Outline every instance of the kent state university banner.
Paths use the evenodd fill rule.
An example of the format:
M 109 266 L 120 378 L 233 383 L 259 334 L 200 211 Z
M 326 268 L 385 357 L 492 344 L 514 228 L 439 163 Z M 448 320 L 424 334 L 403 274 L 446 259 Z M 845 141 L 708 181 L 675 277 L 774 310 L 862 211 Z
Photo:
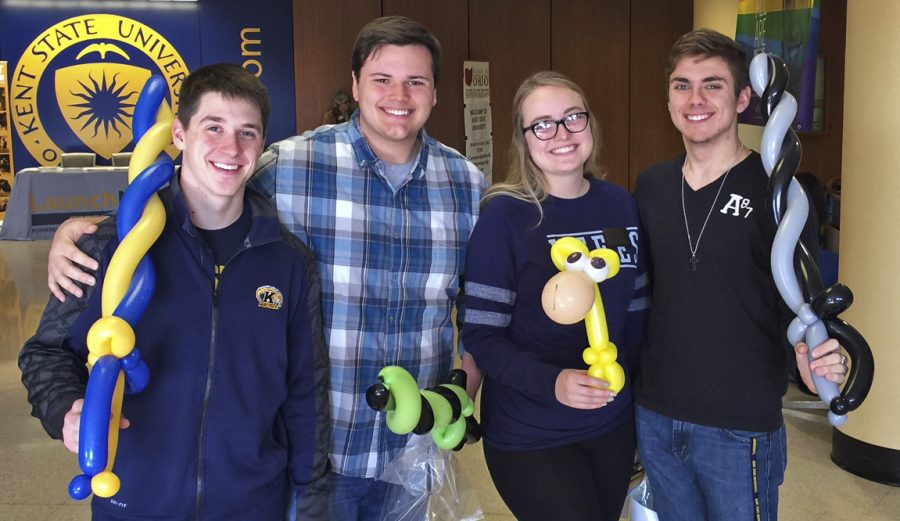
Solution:
M 265 10 L 238 0 L 209 0 L 170 2 L 137 1 L 109 3 L 61 2 L 36 6 L 32 2 L 4 0 L 0 2 L 0 59 L 9 61 L 10 107 L 14 128 L 13 137 L 16 168 L 59 165 L 61 152 L 96 152 L 98 165 L 109 165 L 113 154 L 133 150 L 131 125 L 134 106 L 145 82 L 153 74 L 162 75 L 169 82 L 168 103 L 177 111 L 180 84 L 190 71 L 207 64 L 225 61 L 240 64 L 261 78 L 275 101 L 267 135 L 269 142 L 296 134 L 291 0 L 267 0 Z

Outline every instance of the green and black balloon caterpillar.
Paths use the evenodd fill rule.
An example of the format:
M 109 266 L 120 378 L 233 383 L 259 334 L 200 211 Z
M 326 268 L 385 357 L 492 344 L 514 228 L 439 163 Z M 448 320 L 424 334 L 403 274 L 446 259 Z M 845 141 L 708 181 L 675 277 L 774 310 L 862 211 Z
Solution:
M 420 390 L 416 381 L 408 371 L 398 366 L 387 366 L 379 372 L 379 383 L 372 385 L 366 392 L 367 403 L 373 409 L 386 412 L 388 428 L 395 434 L 404 435 L 411 433 L 422 435 L 430 431 L 435 444 L 440 448 L 459 451 L 466 443 L 476 443 L 481 437 L 480 428 L 474 417 L 474 403 L 465 391 L 467 375 L 464 370 L 454 369 L 451 373 L 447 382 L 434 387 Z

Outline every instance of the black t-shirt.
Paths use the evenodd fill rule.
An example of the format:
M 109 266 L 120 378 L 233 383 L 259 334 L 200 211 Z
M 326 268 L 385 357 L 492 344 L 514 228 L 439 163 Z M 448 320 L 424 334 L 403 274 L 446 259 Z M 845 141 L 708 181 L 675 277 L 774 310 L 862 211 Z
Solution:
M 202 239 L 212 252 L 216 268 L 216 286 L 218 286 L 218 279 L 229 259 L 245 247 L 244 243 L 247 239 L 251 223 L 250 210 L 245 203 L 242 213 L 234 223 L 222 229 L 212 230 L 197 229 Z
M 785 328 L 791 317 L 772 280 L 769 257 L 775 230 L 766 209 L 766 188 L 768 180 L 758 154 L 752 154 L 733 168 L 722 186 L 722 178 L 696 191 L 684 185 L 684 208 L 695 245 L 708 212 L 710 216 L 697 248 L 696 271 L 692 269 L 681 194 L 683 156 L 654 166 L 639 176 L 635 193 L 649 250 L 652 299 L 647 340 L 642 352 L 635 395 L 638 404 L 675 419 L 724 428 L 755 431 L 773 431 L 782 424 L 781 399 L 786 390 L 791 356 L 785 337 Z M 712 204 L 721 185 L 719 200 Z

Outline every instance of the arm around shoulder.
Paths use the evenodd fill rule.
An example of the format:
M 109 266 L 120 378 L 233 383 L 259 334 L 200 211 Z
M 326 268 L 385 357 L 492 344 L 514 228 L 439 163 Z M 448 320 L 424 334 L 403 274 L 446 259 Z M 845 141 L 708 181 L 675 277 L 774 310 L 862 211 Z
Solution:
M 92 256 L 93 252 L 81 250 L 76 243 L 84 236 L 94 234 L 98 229 L 98 224 L 107 218 L 87 218 L 71 219 L 63 223 L 57 230 L 53 238 L 48 258 L 48 286 L 51 292 L 61 301 L 66 301 L 65 291 L 76 297 L 83 296 L 83 290 L 78 283 L 92 287 L 96 282 L 94 277 L 85 270 L 96 270 L 98 265 L 96 256 Z
M 26 341 L 19 354 L 18 362 L 22 375 L 22 381 L 26 388 L 29 402 L 32 406 L 32 415 L 38 418 L 49 435 L 55 439 L 61 439 L 65 414 L 70 410 L 74 402 L 83 397 L 88 377 L 86 365 L 86 352 L 79 351 L 83 345 L 85 332 L 79 330 L 84 323 L 79 319 L 92 302 L 93 287 L 88 286 L 82 298 L 70 298 L 63 301 L 51 296 L 43 313 L 35 335 Z M 87 251 L 98 257 L 105 244 L 114 233 L 113 226 L 103 225 L 96 234 L 85 237 L 80 244 Z M 78 349 L 72 344 L 80 344 Z
M 35 335 L 26 341 L 19 354 L 18 364 L 22 373 L 22 381 L 27 391 L 28 400 L 32 407 L 31 414 L 40 420 L 46 432 L 54 439 L 62 439 L 64 418 L 74 402 L 84 396 L 88 377 L 86 359 L 67 347 L 66 342 L 70 329 L 85 308 L 86 298 L 77 299 L 73 298 L 63 302 L 51 297 L 45 309 Z

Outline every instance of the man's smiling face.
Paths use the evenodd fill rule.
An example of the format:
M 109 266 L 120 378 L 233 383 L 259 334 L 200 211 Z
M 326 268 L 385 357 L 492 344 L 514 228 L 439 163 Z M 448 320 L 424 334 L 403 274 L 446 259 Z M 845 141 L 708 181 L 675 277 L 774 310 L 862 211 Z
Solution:
M 724 135 L 731 135 L 736 129 L 738 115 L 746 109 L 750 99 L 750 90 L 748 86 L 735 95 L 734 79 L 725 61 L 721 57 L 685 56 L 679 61 L 669 77 L 668 106 L 672 121 L 686 142 L 697 144 L 713 143 Z
M 424 45 L 384 45 L 374 51 L 363 64 L 358 77 L 353 76 L 353 94 L 359 104 L 360 126 L 372 149 L 381 159 L 394 163 L 402 163 L 410 160 L 419 131 L 424 127 L 437 100 L 432 69 L 432 56 Z
M 216 92 L 206 92 L 186 128 L 177 118 L 173 126 L 173 142 L 183 153 L 181 172 L 182 186 L 188 185 L 199 194 L 211 199 L 229 200 L 242 194 L 245 183 L 255 169 L 258 158 L 263 149 L 264 141 L 262 119 L 260 109 L 251 101 L 241 98 L 227 98 Z

